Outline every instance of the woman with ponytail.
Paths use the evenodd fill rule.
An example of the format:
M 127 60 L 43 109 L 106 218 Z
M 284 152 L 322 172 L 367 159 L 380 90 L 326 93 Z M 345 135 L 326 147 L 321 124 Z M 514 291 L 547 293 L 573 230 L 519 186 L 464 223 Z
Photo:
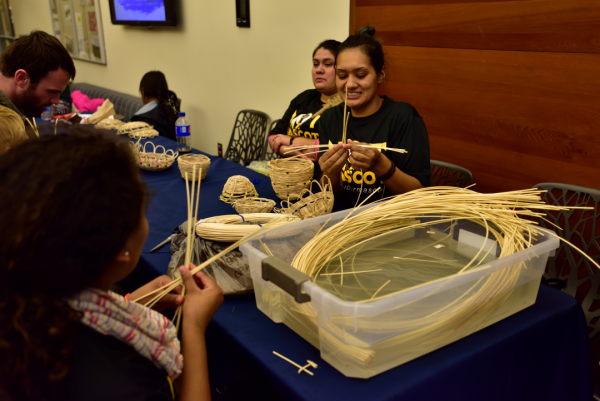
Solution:
M 342 143 L 345 104 L 337 105 L 321 118 L 319 143 L 323 145 L 330 145 L 328 150 L 319 157 L 319 166 L 323 174 L 329 176 L 337 201 L 348 207 L 354 206 L 358 198 L 363 199 L 375 192 L 370 201 L 406 192 L 429 185 L 430 168 L 428 135 L 424 122 L 415 108 L 408 103 L 395 101 L 386 96 L 379 96 L 378 91 L 385 78 L 386 73 L 384 55 L 381 43 L 372 36 L 376 31 L 371 27 L 349 37 L 339 46 L 336 58 L 336 86 L 343 99 L 347 96 L 346 105 L 350 113 L 346 136 L 346 143 Z M 404 154 L 357 146 L 361 143 L 406 150 Z
M 165 316 L 134 301 L 171 280 L 167 276 L 160 277 L 125 297 L 108 291 L 112 284 L 125 278 L 137 265 L 148 231 L 145 209 L 147 192 L 127 141 L 97 133 L 78 133 L 84 129 L 75 127 L 68 134 L 50 135 L 20 143 L 2 154 L 0 160 L 0 313 L 0 400 L 173 400 L 175 396 L 173 381 L 179 377 L 180 400 L 205 400 L 210 398 L 204 336 L 206 326 L 222 301 L 222 292 L 210 278 L 200 273 L 193 277 L 187 267 L 180 268 L 186 289 L 185 302 L 178 293 L 168 294 L 157 309 L 164 309 L 183 304 L 182 355 L 175 327 Z
M 176 140 L 175 129 L 175 122 L 179 113 L 179 107 L 177 97 L 174 92 L 170 91 L 164 74 L 159 71 L 150 71 L 143 76 L 139 88 L 144 106 L 133 115 L 130 121 L 138 121 L 145 122 L 151 125 L 158 131 L 160 135 Z

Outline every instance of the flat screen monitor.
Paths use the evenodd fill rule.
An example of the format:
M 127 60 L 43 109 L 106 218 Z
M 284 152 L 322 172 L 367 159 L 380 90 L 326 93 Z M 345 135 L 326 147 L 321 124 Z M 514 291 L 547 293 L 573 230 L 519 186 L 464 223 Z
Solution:
M 109 0 L 112 24 L 140 26 L 176 26 L 176 17 L 174 7 L 175 0 Z

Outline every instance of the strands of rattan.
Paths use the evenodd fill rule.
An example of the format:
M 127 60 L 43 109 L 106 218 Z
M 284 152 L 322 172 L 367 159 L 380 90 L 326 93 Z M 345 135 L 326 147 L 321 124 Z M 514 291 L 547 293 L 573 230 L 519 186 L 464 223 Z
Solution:
M 250 197 L 235 201 L 232 205 L 235 209 L 238 214 L 253 213 L 270 213 L 273 209 L 276 204 L 273 200 L 264 198 L 254 197 Z
M 236 175 L 229 178 L 225 184 L 222 193 L 219 198 L 222 201 L 226 203 L 232 203 L 240 199 L 251 197 L 257 197 L 258 194 L 254 186 L 247 177 Z
M 58 119 L 55 120 L 54 135 L 58 134 L 57 133 L 57 129 Z
M 350 271 L 335 273 L 321 273 L 320 276 L 332 276 L 337 275 L 356 274 L 366 273 L 377 272 L 382 271 L 382 269 L 374 269 L 374 270 L 354 271 Z
M 249 234 L 240 240 L 234 243 L 219 253 L 215 255 L 199 265 L 190 272 L 193 275 L 202 270 L 218 259 L 245 243 L 265 234 L 273 230 L 289 223 L 291 221 L 283 219 L 285 220 L 278 220 L 262 226 L 262 229 Z M 182 278 L 178 278 L 167 284 L 157 289 L 156 289 L 133 301 L 138 301 L 141 299 L 147 298 L 153 295 L 154 297 L 144 303 L 145 306 L 150 307 L 154 305 L 163 297 L 182 283 Z
M 37 129 L 37 125 L 35 123 L 35 117 L 33 120 L 33 125 L 32 122 L 27 118 L 25 118 L 38 138 L 40 137 L 39 131 Z
M 122 126 L 125 124 L 121 121 L 113 118 L 105 118 L 100 121 L 94 125 L 95 128 L 109 130 L 117 130 Z
M 259 238 L 260 239 L 258 239 L 261 245 L 262 245 L 266 252 L 269 256 L 273 256 L 272 252 L 270 250 L 264 242 Z
M 282 359 L 299 368 L 300 369 L 299 373 L 300 371 L 304 371 L 307 373 L 312 376 L 314 376 L 314 374 L 300 365 L 296 363 L 284 356 L 280 354 L 275 351 L 273 351 L 273 355 L 274 354 Z
M 194 184 L 196 181 L 196 169 L 198 167 L 194 165 L 192 172 L 191 192 L 190 189 L 190 183 L 187 176 L 187 172 L 185 173 L 186 185 L 187 209 L 188 213 L 187 228 L 188 238 L 187 236 L 185 259 L 185 266 L 189 268 L 191 261 L 195 236 L 192 232 L 192 227 L 194 227 L 197 219 L 199 198 L 200 194 L 200 179 L 197 183 L 197 192 L 194 199 Z M 179 327 L 182 315 L 182 304 L 176 310 L 174 317 L 177 331 L 179 331 Z M 185 287 L 182 288 L 181 297 L 185 296 Z M 198 176 L 202 175 L 202 169 L 199 169 Z M 195 209 L 191 209 L 194 207 L 194 200 L 195 202 Z
M 178 164 L 182 177 L 185 178 L 184 173 L 186 172 L 190 174 L 192 173 L 194 167 L 201 169 L 202 173 L 197 176 L 197 178 L 204 179 L 206 176 L 211 163 L 210 158 L 204 155 L 190 153 L 186 155 L 181 155 L 178 159 Z
M 383 284 L 372 296 L 370 299 L 371 300 L 373 300 L 377 295 L 385 286 L 391 282 L 391 280 L 389 280 Z
M 300 198 L 300 194 L 304 189 L 308 188 L 314 173 L 314 164 L 311 160 L 292 158 L 282 158 L 269 161 L 268 167 L 272 185 L 276 195 L 283 200 L 287 200 L 291 198 L 293 200 Z
M 328 150 L 334 146 L 326 143 L 321 145 L 312 145 L 289 147 L 288 150 L 283 154 L 291 153 L 300 150 L 308 150 L 318 148 L 326 148 L 321 150 L 313 152 L 307 153 L 302 153 L 305 155 L 316 153 L 324 152 Z M 353 143 L 354 146 L 390 151 L 398 153 L 409 153 L 404 149 L 400 149 L 392 148 L 381 146 L 367 144 L 363 144 Z
M 346 112 L 347 108 L 347 103 L 348 89 L 346 85 L 345 87 L 345 96 L 344 105 L 343 124 L 342 143 L 346 145 L 346 138 L 347 122 L 348 120 Z
M 209 240 L 225 242 L 234 242 L 240 240 L 246 235 L 257 231 L 267 224 L 272 223 L 300 221 L 300 218 L 292 215 L 286 214 L 260 213 L 250 213 L 252 214 L 229 215 L 216 216 L 200 220 L 195 226 L 195 230 L 199 237 Z
M 343 101 L 339 93 L 336 93 L 331 99 L 327 100 L 324 106 L 314 114 L 311 120 L 313 120 L 318 116 L 328 109 L 336 106 L 342 103 Z

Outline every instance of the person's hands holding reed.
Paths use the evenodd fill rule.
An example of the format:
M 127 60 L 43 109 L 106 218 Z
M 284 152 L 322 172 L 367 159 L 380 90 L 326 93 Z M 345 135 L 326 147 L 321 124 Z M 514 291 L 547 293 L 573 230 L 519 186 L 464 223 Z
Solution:
M 144 302 L 148 300 L 144 298 L 148 294 L 153 293 L 157 290 L 173 281 L 171 278 L 166 275 L 162 275 L 139 288 L 130 294 L 129 299 L 137 301 L 141 299 Z M 184 299 L 181 295 L 181 287 L 176 287 L 167 294 L 151 307 L 158 312 L 175 308 L 184 303 Z
M 204 332 L 212 318 L 223 302 L 223 293 L 221 288 L 207 275 L 201 271 L 192 276 L 190 270 L 197 267 L 191 263 L 189 268 L 183 266 L 179 267 L 183 283 L 185 287 L 185 302 L 183 305 L 183 313 L 185 317 L 185 325 L 192 325 Z
M 383 175 L 390 168 L 391 162 L 381 152 L 381 151 L 375 148 L 370 148 L 359 146 L 362 145 L 367 145 L 369 144 L 353 141 L 348 138 L 348 144 L 343 147 L 351 152 L 349 159 L 352 166 L 355 170 L 372 171 L 377 176 Z

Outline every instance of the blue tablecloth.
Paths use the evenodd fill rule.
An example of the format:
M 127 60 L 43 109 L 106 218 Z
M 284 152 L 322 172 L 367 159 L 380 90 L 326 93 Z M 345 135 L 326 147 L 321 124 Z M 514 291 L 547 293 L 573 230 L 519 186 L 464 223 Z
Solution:
M 368 380 L 347 378 L 321 359 L 319 351 L 284 325 L 274 323 L 256 308 L 254 295 L 227 299 L 215 316 L 207 334 L 211 382 L 218 391 L 212 393 L 215 400 L 238 399 L 327 400 L 423 400 L 530 401 L 534 400 L 589 401 L 592 397 L 591 359 L 582 309 L 572 297 L 552 289 L 542 286 L 533 306 L 475 334 Z M 156 193 L 147 210 L 150 232 L 140 263 L 133 278 L 138 285 L 159 274 L 165 274 L 170 257 L 168 244 L 155 252 L 148 251 L 172 233 L 172 229 L 187 219 L 185 186 L 176 164 L 164 172 L 143 172 L 143 178 Z M 234 174 L 261 179 L 255 186 L 261 197 L 276 199 L 269 178 L 225 160 L 211 156 L 212 165 L 201 187 L 199 217 L 236 213 L 234 209 L 218 199 L 227 178 Z M 320 364 L 313 377 L 298 373 L 296 368 L 272 354 L 273 349 L 298 362 L 309 359 Z M 165 138 L 153 138 L 154 143 L 173 149 L 175 143 Z

